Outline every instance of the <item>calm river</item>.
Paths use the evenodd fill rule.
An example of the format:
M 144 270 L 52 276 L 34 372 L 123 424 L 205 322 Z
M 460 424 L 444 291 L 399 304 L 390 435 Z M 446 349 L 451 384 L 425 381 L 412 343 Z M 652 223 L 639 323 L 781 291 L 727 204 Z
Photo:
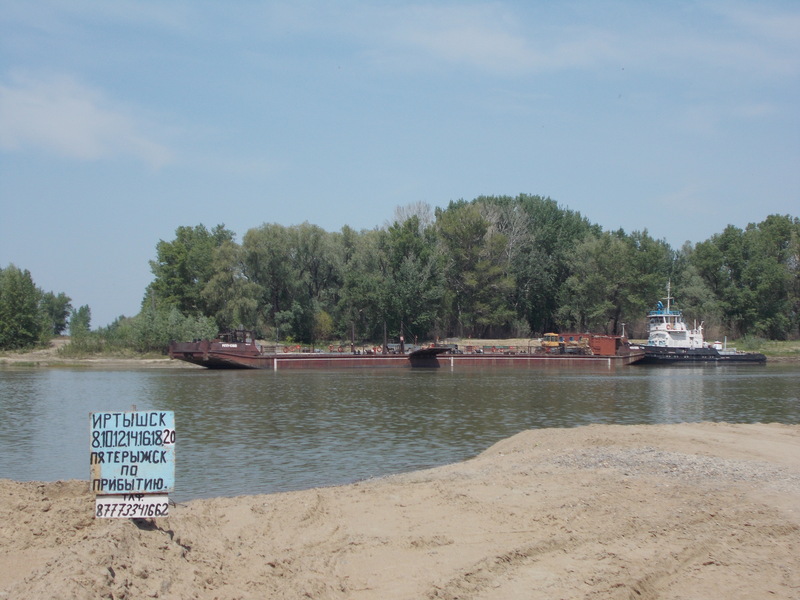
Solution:
M 569 369 L 452 371 L 448 370 L 408 370 L 275 372 L 271 371 L 213 371 L 188 369 L 110 370 L 45 368 L 0 368 L 0 478 L 27 480 L 89 479 L 89 412 L 103 411 L 174 410 L 177 430 L 175 500 L 283 491 L 336 484 L 439 465 L 470 458 L 501 439 L 531 428 L 570 427 L 595 423 L 640 424 L 707 421 L 800 423 L 800 364 L 783 364 L 761 366 L 701 367 L 630 366 L 612 370 Z

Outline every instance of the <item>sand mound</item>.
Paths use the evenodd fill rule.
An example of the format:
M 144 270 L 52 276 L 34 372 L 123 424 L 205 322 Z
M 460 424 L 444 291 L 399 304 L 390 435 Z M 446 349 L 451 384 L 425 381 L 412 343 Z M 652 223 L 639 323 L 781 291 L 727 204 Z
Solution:
M 171 517 L 151 522 L 93 519 L 93 501 L 86 482 L 24 483 L 0 480 L 0 598 L 220 598 L 468 598 L 739 599 L 800 597 L 800 426 L 705 424 L 658 426 L 592 426 L 573 429 L 529 431 L 499 443 L 471 461 L 435 469 L 337 487 L 274 495 L 196 500 L 173 508 Z

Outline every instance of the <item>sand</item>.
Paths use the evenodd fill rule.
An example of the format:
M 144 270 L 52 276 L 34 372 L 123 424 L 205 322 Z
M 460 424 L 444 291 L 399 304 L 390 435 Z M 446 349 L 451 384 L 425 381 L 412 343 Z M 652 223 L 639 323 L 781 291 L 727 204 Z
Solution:
M 472 460 L 434 469 L 333 487 L 280 494 L 197 500 L 175 506 L 168 518 L 139 522 L 126 519 L 93 519 L 93 498 L 85 481 L 41 483 L 0 480 L 0 595 L 1 599 L 74 598 L 138 598 L 215 599 L 255 598 L 378 599 L 508 599 L 512 598 L 705 599 L 800 599 L 800 425 L 738 425 L 705 423 L 649 426 L 596 425 L 571 429 L 532 430 L 502 441 Z

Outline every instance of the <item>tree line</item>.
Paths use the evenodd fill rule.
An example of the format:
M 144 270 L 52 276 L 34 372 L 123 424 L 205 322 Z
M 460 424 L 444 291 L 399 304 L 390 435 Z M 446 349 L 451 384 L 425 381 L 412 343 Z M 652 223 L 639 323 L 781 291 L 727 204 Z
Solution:
M 0 268 L 0 349 L 21 349 L 28 348 L 41 344 L 62 333 L 67 329 L 69 317 L 78 313 L 73 310 L 70 298 L 63 293 L 45 292 L 36 286 L 29 271 L 11 264 L 4 268 Z M 73 318 L 75 327 L 79 325 L 77 315 Z M 89 307 L 81 307 L 88 317 Z M 86 325 L 88 329 L 88 319 Z
M 142 350 L 164 348 L 170 339 L 206 338 L 218 329 L 253 328 L 265 339 L 311 343 L 332 340 L 378 341 L 403 336 L 407 342 L 454 337 L 533 337 L 548 331 L 586 331 L 619 334 L 624 326 L 629 337 L 645 337 L 645 312 L 665 296 L 668 281 L 687 320 L 704 321 L 709 336 L 796 338 L 800 332 L 800 219 L 776 214 L 743 229 L 729 226 L 708 240 L 676 249 L 644 232 L 607 231 L 545 196 L 484 196 L 434 209 L 422 203 L 397 208 L 392 221 L 382 228 L 358 231 L 346 226 L 332 233 L 310 223 L 288 226 L 268 222 L 247 231 L 240 243 L 226 226 L 179 226 L 172 241 L 159 240 L 151 266 L 154 278 L 145 291 L 140 314 L 132 318 L 121 318 L 92 338 L 100 345 L 124 344 Z M 4 300 L 4 282 L 0 287 L 0 306 Z
M 136 352 L 164 351 L 171 339 L 181 339 L 197 337 L 213 337 L 218 330 L 214 320 L 183 315 L 175 308 L 156 308 L 144 306 L 136 317 L 120 317 L 109 326 L 91 330 L 91 311 L 88 305 L 73 307 L 71 299 L 64 293 L 45 292 L 36 285 L 30 272 L 11 264 L 4 268 L 0 268 L 0 350 L 23 350 L 45 345 L 56 336 L 68 333 L 71 339 L 70 347 L 75 353 L 130 350 Z

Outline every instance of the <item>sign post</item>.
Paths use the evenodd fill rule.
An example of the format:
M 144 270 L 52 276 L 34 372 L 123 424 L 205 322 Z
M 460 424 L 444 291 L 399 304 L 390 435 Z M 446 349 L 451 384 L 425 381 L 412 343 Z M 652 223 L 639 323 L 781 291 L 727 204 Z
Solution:
M 175 432 L 174 411 L 132 411 L 128 412 L 99 412 L 90 414 L 90 462 L 92 491 L 96 494 L 95 518 L 144 518 L 168 516 L 168 493 L 174 490 L 175 470 Z

